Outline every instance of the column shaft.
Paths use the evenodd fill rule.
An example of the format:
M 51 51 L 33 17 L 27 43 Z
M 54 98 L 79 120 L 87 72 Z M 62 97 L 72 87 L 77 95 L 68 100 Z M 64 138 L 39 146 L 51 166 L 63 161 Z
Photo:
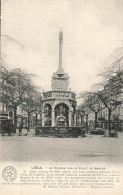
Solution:
M 55 111 L 54 110 L 50 111 L 52 112 L 51 117 L 51 126 L 54 127 L 55 125 Z
M 73 125 L 72 124 L 72 113 L 73 112 L 69 111 L 69 126 Z
M 43 110 L 42 113 L 42 126 L 45 126 L 45 114 L 44 116 L 45 112 Z
M 74 113 L 74 126 L 76 126 L 76 113 Z
M 60 43 L 59 46 L 59 68 L 62 68 L 62 43 Z

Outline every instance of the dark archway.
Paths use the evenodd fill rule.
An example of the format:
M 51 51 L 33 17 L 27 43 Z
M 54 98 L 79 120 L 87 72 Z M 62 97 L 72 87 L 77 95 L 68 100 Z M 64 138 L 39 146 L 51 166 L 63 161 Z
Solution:
M 55 108 L 55 115 L 56 125 L 59 126 L 69 126 L 69 118 L 68 120 L 69 107 L 64 103 L 59 103 L 61 104 L 57 104 Z

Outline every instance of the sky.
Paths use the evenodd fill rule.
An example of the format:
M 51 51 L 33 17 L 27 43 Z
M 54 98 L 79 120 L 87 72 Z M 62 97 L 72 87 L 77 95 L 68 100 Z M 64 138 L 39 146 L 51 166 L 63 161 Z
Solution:
M 59 59 L 59 32 L 62 27 L 63 33 L 63 54 L 62 58 L 64 71 L 69 75 L 70 86 L 72 90 L 76 92 L 77 94 L 83 91 L 91 90 L 93 84 L 97 83 L 99 78 L 96 76 L 105 65 L 108 58 L 116 49 L 123 46 L 123 35 L 123 0 L 20 0 L 2 0 L 2 31 L 1 29 L 2 37 L 2 57 L 6 63 L 12 68 L 18 68 L 18 67 L 32 75 L 31 77 L 36 85 L 41 87 L 41 91 L 44 90 L 46 91 L 51 89 L 51 80 L 53 72 L 57 71 Z

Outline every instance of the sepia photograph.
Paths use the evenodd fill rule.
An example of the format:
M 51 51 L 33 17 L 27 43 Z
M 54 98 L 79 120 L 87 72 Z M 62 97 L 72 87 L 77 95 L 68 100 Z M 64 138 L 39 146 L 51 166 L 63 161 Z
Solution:
M 34 194 L 37 188 L 37 194 L 48 195 L 53 189 L 53 194 L 80 194 L 121 195 L 123 192 L 122 186 L 123 182 L 122 172 L 123 174 L 123 99 L 123 0 L 20 0 L 1 0 L 1 76 L 0 129 L 0 163 L 1 167 L 0 172 L 0 185 L 2 188 L 2 195 L 9 195 L 9 188 L 13 194 L 27 195 L 27 193 Z

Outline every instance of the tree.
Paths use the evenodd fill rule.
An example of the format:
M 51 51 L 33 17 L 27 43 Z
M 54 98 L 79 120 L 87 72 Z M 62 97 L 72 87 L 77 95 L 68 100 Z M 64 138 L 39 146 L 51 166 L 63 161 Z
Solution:
M 22 108 L 26 113 L 27 111 L 28 119 L 28 131 L 30 128 L 30 117 L 31 113 L 34 113 L 32 112 L 36 113 L 36 124 L 37 122 L 37 114 L 40 113 L 41 113 L 41 95 L 36 89 L 33 85 L 31 89 L 32 90 L 27 90 L 27 93 L 23 102 L 22 103 Z
M 104 104 L 103 107 L 100 100 L 100 99 L 97 94 L 89 93 L 88 96 L 88 101 L 87 99 L 88 105 L 89 107 L 92 112 L 94 112 L 95 116 L 95 129 L 97 126 L 97 120 L 98 114 L 101 110 L 105 108 Z
M 85 126 L 87 133 L 88 131 L 88 115 L 89 115 L 91 111 L 88 105 L 88 102 L 86 101 L 83 102 L 85 103 L 80 104 L 78 108 L 78 109 L 81 115 L 82 112 L 82 116 L 85 116 L 86 124 L 86 128 Z
M 102 76 L 103 80 L 103 82 L 99 85 L 101 89 L 102 85 L 103 87 L 103 89 L 99 91 L 99 89 L 97 93 L 97 94 L 100 99 L 108 110 L 108 122 L 109 132 L 111 129 L 110 125 L 111 119 L 111 115 L 113 110 L 114 110 L 123 103 L 123 48 L 119 48 L 121 49 L 118 49 L 111 55 L 107 64 L 108 64 L 108 67 L 102 72 L 101 72 L 100 76 Z
M 79 98 L 80 98 L 84 99 L 85 105 L 90 108 L 89 109 L 95 113 L 95 126 L 96 128 L 97 118 L 97 113 L 101 111 L 102 109 L 106 108 L 108 111 L 108 124 L 109 132 L 111 129 L 111 124 L 110 126 L 111 120 L 111 115 L 113 111 L 114 110 L 123 103 L 123 48 L 121 48 L 117 50 L 110 56 L 110 58 L 107 63 L 108 66 L 97 76 L 102 76 L 101 83 L 96 84 L 96 88 L 93 92 L 93 90 L 90 92 L 83 92 L 81 93 Z M 100 101 L 102 104 L 101 108 L 100 106 Z
M 106 86 L 105 84 L 104 90 L 100 91 L 96 93 L 102 102 L 108 110 L 108 128 L 110 133 L 111 127 L 111 117 L 112 111 L 116 109 L 117 107 L 121 105 L 123 101 L 123 95 L 122 97 L 123 90 L 122 92 L 123 86 L 122 84 L 121 86 L 120 80 L 118 75 L 116 76 L 109 80 L 109 81 Z
M 25 99 L 25 95 L 27 94 L 27 90 L 30 90 L 32 87 L 30 83 L 30 79 L 28 75 L 20 69 L 15 69 L 13 70 L 7 71 L 3 71 L 1 77 L 2 75 L 1 89 L 2 87 L 2 101 L 7 103 L 8 105 L 8 107 L 10 107 L 14 109 L 14 121 L 15 129 L 17 126 L 17 107 L 22 104 L 22 103 Z
M 96 93 L 94 92 L 86 92 L 88 91 L 81 93 L 79 98 L 85 99 L 84 100 L 84 104 L 89 108 L 86 110 L 90 110 L 90 112 L 94 112 L 95 116 L 95 129 L 97 126 L 97 120 L 98 114 L 101 110 L 105 108 L 104 104 L 103 107 L 100 100 L 100 99 Z
M 122 72 L 123 70 L 123 47 L 121 48 L 119 48 L 114 51 L 108 58 L 108 60 L 104 63 L 103 68 L 104 69 L 100 69 L 100 73 L 98 75 L 99 77 L 100 75 L 107 84 L 107 80 L 108 80 L 113 76 L 117 74 L 118 72 Z
M 102 110 L 102 109 L 107 108 L 108 112 L 108 128 L 110 133 L 111 127 L 111 115 L 113 111 L 114 110 L 123 103 L 123 71 L 119 71 L 115 76 L 111 76 L 108 81 L 107 84 L 104 85 L 103 90 L 94 91 L 90 92 L 85 92 L 80 94 L 80 98 L 84 98 L 86 100 L 86 104 L 85 105 L 91 110 L 94 112 L 95 112 L 95 126 L 97 122 L 97 113 Z M 103 107 L 100 107 L 100 102 L 104 103 L 103 104 Z

